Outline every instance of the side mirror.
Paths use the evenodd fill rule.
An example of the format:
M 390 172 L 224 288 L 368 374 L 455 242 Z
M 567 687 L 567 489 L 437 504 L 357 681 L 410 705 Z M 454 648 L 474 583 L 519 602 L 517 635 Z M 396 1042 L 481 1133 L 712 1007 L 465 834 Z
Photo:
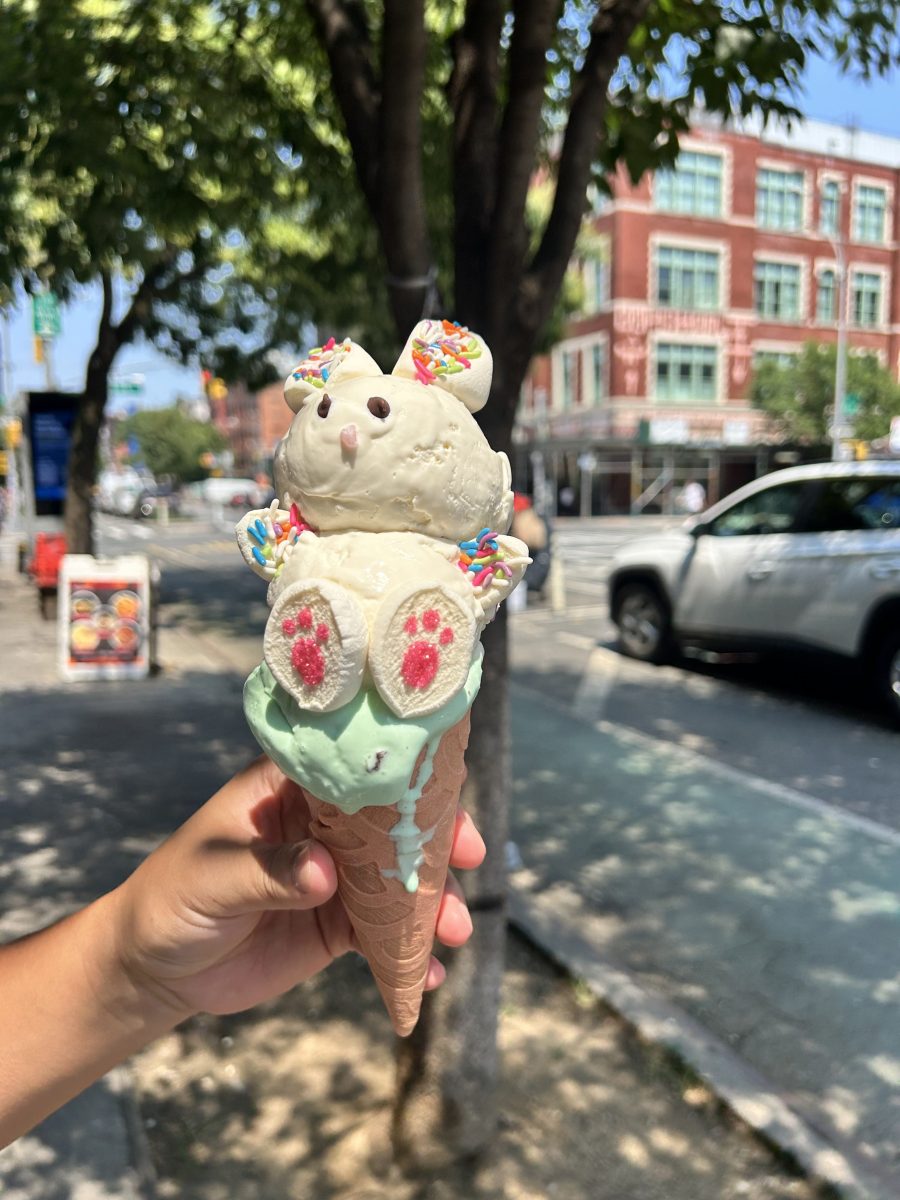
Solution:
M 697 520 L 689 527 L 688 531 L 691 537 L 695 539 L 695 540 L 704 535 L 709 533 L 709 526 L 707 523 Z

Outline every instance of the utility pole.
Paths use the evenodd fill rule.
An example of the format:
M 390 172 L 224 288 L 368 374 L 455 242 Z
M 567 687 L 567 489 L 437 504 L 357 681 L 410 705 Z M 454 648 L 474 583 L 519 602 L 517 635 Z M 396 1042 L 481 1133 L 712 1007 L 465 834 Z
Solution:
M 840 186 L 837 221 L 837 226 L 834 237 L 823 230 L 834 252 L 837 268 L 837 341 L 832 426 L 832 442 L 831 459 L 835 462 L 844 460 L 843 448 L 845 399 L 847 383 L 847 337 L 848 275 L 844 235 L 844 205 L 843 200 L 847 186 L 842 182 Z
M 847 297 L 848 288 L 847 269 L 843 245 L 840 241 L 836 247 L 838 251 L 838 319 L 834 401 L 833 412 L 832 461 L 841 461 L 843 457 L 844 416 L 847 372 Z

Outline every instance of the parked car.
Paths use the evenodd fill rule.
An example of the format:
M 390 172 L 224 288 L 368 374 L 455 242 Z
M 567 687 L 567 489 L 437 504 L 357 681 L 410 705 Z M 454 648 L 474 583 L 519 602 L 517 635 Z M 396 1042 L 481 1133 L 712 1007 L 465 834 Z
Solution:
M 166 506 L 169 516 L 176 517 L 180 515 L 180 491 L 170 483 L 157 483 L 145 488 L 137 498 L 131 515 L 136 518 L 149 518 L 158 516 L 162 502 Z
M 689 521 L 679 530 L 629 543 L 615 555 L 609 580 L 610 609 L 623 652 L 646 661 L 661 661 L 685 644 L 723 651 L 751 651 L 793 646 L 839 654 L 860 661 L 877 691 L 900 721 L 900 462 L 862 462 L 802 466 L 773 473 L 747 485 Z

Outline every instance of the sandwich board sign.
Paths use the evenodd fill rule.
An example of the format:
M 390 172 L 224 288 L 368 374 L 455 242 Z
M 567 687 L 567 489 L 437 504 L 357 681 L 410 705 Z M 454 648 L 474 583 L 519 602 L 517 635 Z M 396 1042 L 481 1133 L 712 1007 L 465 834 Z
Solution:
M 140 555 L 101 559 L 88 555 L 66 555 L 63 559 L 59 578 L 58 643 L 60 673 L 66 680 L 145 678 L 150 670 L 150 603 L 151 597 L 149 559 Z

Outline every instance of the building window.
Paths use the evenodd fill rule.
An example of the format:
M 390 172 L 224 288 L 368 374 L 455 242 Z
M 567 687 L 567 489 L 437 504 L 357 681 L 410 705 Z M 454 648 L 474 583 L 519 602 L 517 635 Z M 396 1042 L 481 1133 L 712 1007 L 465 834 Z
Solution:
M 773 350 L 759 349 L 753 351 L 752 362 L 752 367 L 755 371 L 766 365 L 770 364 L 782 368 L 794 367 L 800 350 Z
M 837 302 L 838 298 L 836 272 L 830 268 L 819 271 L 817 284 L 816 317 L 819 322 L 827 323 L 835 321 L 837 317 Z
M 656 399 L 664 401 L 704 402 L 716 401 L 717 393 L 717 368 L 718 352 L 715 346 L 659 342 L 656 347 Z
M 657 301 L 662 307 L 692 310 L 715 310 L 720 307 L 719 266 L 719 254 L 715 252 L 660 245 L 657 256 Z
M 761 316 L 786 321 L 797 321 L 800 316 L 800 294 L 801 274 L 799 264 L 763 261 L 758 261 L 755 266 L 754 275 L 754 295 L 756 312 Z
M 588 387 L 588 394 L 586 398 L 588 405 L 599 406 L 605 397 L 606 391 L 606 364 L 605 345 L 601 342 L 596 342 L 585 348 L 584 353 L 587 361 L 585 375 Z
M 583 297 L 580 311 L 582 315 L 590 315 L 602 310 L 609 298 L 609 261 L 608 252 L 601 248 L 585 257 L 580 264 L 580 273 Z
M 820 231 L 827 235 L 836 235 L 839 229 L 840 211 L 840 183 L 835 180 L 828 180 L 823 183 L 820 199 Z
M 880 244 L 885 241 L 886 189 L 877 186 L 859 185 L 855 191 L 852 228 L 852 238 L 857 241 Z
M 562 409 L 571 409 L 579 399 L 580 388 L 579 369 L 579 353 L 574 350 L 562 350 Z
M 853 324 L 860 327 L 873 327 L 881 324 L 882 296 L 882 278 L 880 274 L 861 272 L 853 272 L 851 287 L 851 308 Z
M 656 208 L 668 211 L 714 217 L 722 216 L 722 185 L 723 161 L 720 155 L 689 151 L 683 151 L 679 156 L 673 169 L 657 172 L 654 182 L 654 200 Z
M 760 168 L 757 174 L 756 209 L 757 224 L 761 227 L 780 230 L 799 230 L 803 222 L 803 173 Z

